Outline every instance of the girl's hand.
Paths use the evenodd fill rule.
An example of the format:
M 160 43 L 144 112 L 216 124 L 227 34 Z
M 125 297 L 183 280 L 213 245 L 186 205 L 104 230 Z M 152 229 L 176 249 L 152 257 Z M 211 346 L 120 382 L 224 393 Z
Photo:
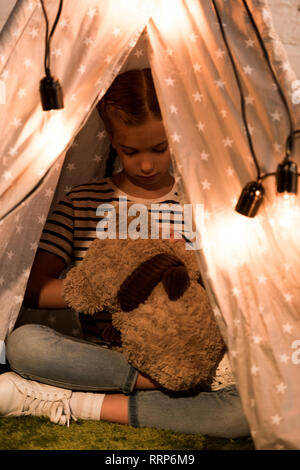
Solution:
M 58 278 L 66 267 L 65 263 L 57 256 L 49 252 L 38 250 L 30 274 L 24 298 L 24 306 L 31 308 L 43 308 L 64 309 L 68 307 L 62 295 L 62 287 L 63 279 Z
M 121 345 L 121 336 L 119 332 L 111 325 L 105 328 L 102 334 L 102 339 L 106 342 L 111 343 L 117 345 Z

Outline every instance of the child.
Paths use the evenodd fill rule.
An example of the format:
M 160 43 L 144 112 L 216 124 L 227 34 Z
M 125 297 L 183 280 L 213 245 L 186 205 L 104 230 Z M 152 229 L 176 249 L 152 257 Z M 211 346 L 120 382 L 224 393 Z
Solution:
M 178 203 L 174 187 L 174 180 L 169 171 L 171 161 L 168 143 L 163 124 L 150 70 L 146 69 L 142 71 L 133 70 L 119 76 L 98 105 L 98 109 L 112 143 L 106 169 L 105 178 L 97 183 L 78 186 L 71 191 L 58 206 L 46 224 L 39 246 L 40 250 L 35 260 L 25 296 L 25 305 L 43 308 L 64 308 L 66 305 L 61 295 L 61 280 L 55 279 L 71 262 L 76 264 L 81 261 L 90 244 L 96 238 L 96 227 L 100 220 L 96 215 L 97 206 L 106 202 L 117 206 L 121 197 L 127 197 L 128 201 L 143 203 L 150 210 L 151 203 L 167 202 L 171 205 Z M 98 313 L 92 317 L 80 316 L 84 333 L 89 339 L 96 340 L 95 333 L 100 335 L 109 317 Z M 117 154 L 124 168 L 124 170 L 110 178 L 113 172 L 113 163 Z
M 231 438 L 248 435 L 249 431 L 235 387 L 231 386 L 215 392 L 192 394 L 168 394 L 161 390 L 156 390 L 156 384 L 129 365 L 123 355 L 90 342 L 64 336 L 43 325 L 24 325 L 13 331 L 7 341 L 7 357 L 13 371 L 0 376 L 0 416 L 40 415 L 47 416 L 54 422 L 61 424 L 69 423 L 70 417 L 85 419 L 104 420 L 136 426 L 151 426 L 184 432 L 198 433 Z M 107 177 L 97 183 L 78 186 L 71 191 L 52 214 L 45 227 L 27 286 L 25 301 L 28 305 L 43 308 L 67 308 L 62 293 L 62 281 L 59 277 L 68 265 L 81 261 L 90 244 L 96 236 L 96 226 L 99 221 L 95 211 L 101 202 L 117 204 L 120 196 L 127 197 L 129 201 L 147 204 L 165 202 L 172 205 L 178 202 L 174 186 L 174 179 L 169 171 L 171 162 L 169 148 L 150 69 L 128 71 L 118 76 L 98 106 L 111 142 L 111 149 L 107 167 L 113 169 L 112 161 L 117 153 L 124 170 L 111 177 Z

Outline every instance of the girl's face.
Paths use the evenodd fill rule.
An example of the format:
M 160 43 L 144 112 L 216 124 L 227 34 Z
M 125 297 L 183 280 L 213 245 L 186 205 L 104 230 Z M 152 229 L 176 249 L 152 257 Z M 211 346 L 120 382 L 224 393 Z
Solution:
M 113 134 L 111 137 L 112 144 L 117 152 L 124 169 L 127 178 L 134 184 L 142 187 L 146 189 L 158 189 L 164 186 L 168 182 L 170 177 L 169 170 L 171 159 L 166 135 L 162 120 L 158 119 L 151 118 L 144 124 L 136 126 L 127 126 L 116 119 L 113 120 Z

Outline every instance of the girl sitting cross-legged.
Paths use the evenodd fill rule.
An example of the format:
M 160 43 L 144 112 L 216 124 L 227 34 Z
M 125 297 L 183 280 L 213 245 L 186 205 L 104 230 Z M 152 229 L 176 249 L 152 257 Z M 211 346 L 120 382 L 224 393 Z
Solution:
M 28 415 L 47 416 L 54 422 L 60 424 L 69 423 L 70 419 L 102 420 L 140 427 L 144 426 L 220 437 L 235 438 L 250 435 L 236 387 L 231 385 L 213 392 L 185 393 L 178 392 L 170 394 L 130 365 L 122 354 L 92 342 L 65 336 L 43 325 L 26 324 L 15 329 L 7 339 L 7 357 L 12 371 L 0 375 L 0 416 L 7 417 Z M 61 273 L 73 263 L 80 263 L 92 241 L 96 238 L 96 226 L 100 219 L 96 217 L 97 206 L 105 201 L 117 205 L 120 196 L 127 197 L 128 201 L 143 203 L 149 208 L 153 202 L 179 204 L 173 177 L 169 170 L 171 162 L 169 147 L 150 69 L 128 71 L 118 76 L 97 106 L 112 144 L 107 167 L 112 169 L 114 156 L 119 156 L 123 169 L 119 173 L 107 176 L 98 182 L 80 185 L 72 189 L 58 205 L 49 218 L 44 229 L 25 293 L 25 305 L 37 308 L 62 309 L 67 308 L 63 295 Z

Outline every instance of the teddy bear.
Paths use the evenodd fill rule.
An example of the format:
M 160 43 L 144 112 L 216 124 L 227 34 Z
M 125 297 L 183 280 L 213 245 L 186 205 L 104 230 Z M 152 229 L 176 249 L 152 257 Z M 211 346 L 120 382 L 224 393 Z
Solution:
M 67 274 L 63 282 L 63 295 L 68 305 L 78 313 L 92 315 L 100 311 L 109 311 L 112 316 L 112 325 L 120 334 L 121 343 L 114 348 L 122 353 L 130 364 L 167 391 L 188 391 L 192 390 L 209 391 L 218 366 L 227 350 L 215 319 L 200 273 L 194 251 L 186 249 L 186 244 L 179 240 L 172 243 L 167 239 L 127 239 L 95 239 L 90 246 L 81 264 L 72 268 Z

